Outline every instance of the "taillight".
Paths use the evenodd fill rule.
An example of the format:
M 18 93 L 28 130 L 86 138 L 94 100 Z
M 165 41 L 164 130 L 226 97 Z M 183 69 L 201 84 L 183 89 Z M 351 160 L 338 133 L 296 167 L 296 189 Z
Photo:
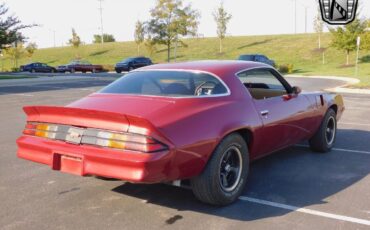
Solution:
M 97 134 L 97 140 L 96 144 L 100 146 L 121 149 L 131 150 L 143 152 L 154 152 L 163 150 L 167 149 L 167 146 L 161 143 L 150 137 L 138 134 L 128 133 L 115 133 L 104 131 L 99 131 Z
M 27 123 L 23 132 L 23 134 L 30 135 L 47 138 L 54 139 L 56 135 L 57 127 L 56 125 L 45 124 L 39 123 L 40 124 L 32 123 Z
M 94 129 L 84 129 L 79 142 L 73 144 L 84 144 L 95 145 L 103 147 L 125 150 L 129 150 L 143 152 L 148 153 L 162 151 L 168 149 L 166 145 L 150 137 L 144 135 L 132 133 L 119 133 Z M 63 141 L 68 141 L 67 137 L 70 135 L 75 135 L 74 127 L 65 125 L 61 125 L 41 123 L 27 123 L 23 132 L 23 134 L 28 135 L 46 138 L 55 139 Z

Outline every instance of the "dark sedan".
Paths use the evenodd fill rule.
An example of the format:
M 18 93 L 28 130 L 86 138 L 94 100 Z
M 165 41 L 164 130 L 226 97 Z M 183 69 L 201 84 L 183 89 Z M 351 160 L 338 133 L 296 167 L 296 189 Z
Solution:
M 142 57 L 130 57 L 132 58 L 127 58 L 116 64 L 115 69 L 117 73 L 120 73 L 124 71 L 131 71 L 135 69 L 153 64 L 150 58 Z
M 71 73 L 80 72 L 84 73 L 89 72 L 95 73 L 104 71 L 103 66 L 101 65 L 94 65 L 87 61 L 75 60 L 66 65 L 62 65 L 57 67 L 57 71 L 62 73 L 69 72 Z
M 239 56 L 238 60 L 247 61 L 251 61 L 263 63 L 267 64 L 271 66 L 275 67 L 275 61 L 270 59 L 264 55 L 260 54 L 244 54 Z
M 31 63 L 24 65 L 20 66 L 20 71 L 25 72 L 29 72 L 33 73 L 40 72 L 48 73 L 52 72 L 53 73 L 57 71 L 56 68 L 50 66 L 44 63 L 36 62 L 35 63 Z

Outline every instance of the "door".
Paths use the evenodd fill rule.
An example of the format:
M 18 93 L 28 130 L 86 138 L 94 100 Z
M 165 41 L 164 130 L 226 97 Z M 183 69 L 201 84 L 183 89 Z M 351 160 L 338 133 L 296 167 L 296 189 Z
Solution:
M 266 154 L 298 142 L 309 135 L 309 117 L 311 109 L 308 99 L 303 94 L 294 94 L 291 86 L 284 79 L 280 74 L 273 69 L 267 68 L 260 68 L 251 70 L 238 74 L 238 76 L 250 93 L 263 125 L 261 133 L 261 143 L 258 143 L 259 147 L 257 152 L 262 155 Z

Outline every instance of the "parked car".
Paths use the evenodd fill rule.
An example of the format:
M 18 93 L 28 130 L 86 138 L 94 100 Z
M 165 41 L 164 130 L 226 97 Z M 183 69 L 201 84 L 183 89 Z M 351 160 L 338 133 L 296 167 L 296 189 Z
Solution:
M 20 71 L 25 72 L 29 72 L 33 73 L 40 72 L 48 73 L 52 72 L 53 73 L 57 71 L 56 68 L 53 67 L 46 64 L 45 63 L 35 62 L 36 63 L 31 63 L 24 65 L 20 66 Z
M 123 72 L 124 71 L 131 71 L 135 69 L 153 64 L 150 58 L 142 57 L 132 57 L 122 60 L 122 61 L 117 63 L 115 67 L 116 72 L 119 73 Z
M 57 71 L 60 72 L 64 72 L 62 73 L 68 72 L 72 73 L 79 72 L 85 73 L 88 72 L 97 73 L 95 72 L 100 72 L 104 71 L 103 66 L 101 65 L 94 65 L 87 61 L 79 60 L 75 60 L 66 65 L 62 65 L 57 67 Z
M 171 182 L 175 185 L 180 185 L 182 180 L 188 180 L 195 195 L 201 201 L 215 205 L 225 205 L 235 201 L 242 192 L 247 181 L 250 161 L 260 158 L 283 148 L 308 140 L 312 151 L 327 152 L 334 146 L 337 130 L 337 121 L 341 116 L 344 108 L 342 96 L 325 92 L 301 92 L 300 87 L 293 87 L 272 67 L 262 63 L 238 61 L 201 61 L 195 62 L 154 65 L 132 71 L 99 91 L 66 106 L 27 106 L 23 108 L 27 116 L 27 122 L 22 136 L 17 140 L 18 150 L 18 157 L 48 165 L 54 170 L 80 175 L 95 175 L 123 180 L 135 183 L 152 183 Z
M 270 59 L 264 55 L 260 54 L 244 54 L 239 56 L 238 60 L 247 61 L 251 61 L 264 63 L 269 65 L 275 67 L 276 65 L 275 61 Z

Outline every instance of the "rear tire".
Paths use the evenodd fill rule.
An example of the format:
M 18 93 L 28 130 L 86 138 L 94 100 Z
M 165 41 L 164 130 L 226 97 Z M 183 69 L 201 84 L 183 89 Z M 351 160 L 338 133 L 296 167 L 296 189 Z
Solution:
M 333 109 L 329 109 L 325 115 L 325 116 L 318 130 L 314 135 L 309 141 L 309 144 L 312 151 L 318 152 L 325 153 L 330 151 L 333 146 L 335 142 L 337 130 L 337 125 L 336 114 L 334 110 Z
M 196 177 L 191 179 L 191 185 L 194 195 L 202 202 L 214 205 L 226 205 L 231 203 L 238 199 L 244 188 L 246 183 L 249 170 L 249 155 L 247 145 L 244 139 L 238 134 L 234 133 L 229 135 L 222 140 L 210 158 L 203 172 Z

